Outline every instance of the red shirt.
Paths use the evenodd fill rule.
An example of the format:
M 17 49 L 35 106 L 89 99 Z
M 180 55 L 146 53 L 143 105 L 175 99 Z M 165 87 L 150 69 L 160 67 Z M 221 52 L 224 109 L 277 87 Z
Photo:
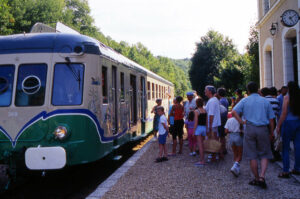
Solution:
M 171 115 L 175 116 L 174 117 L 174 120 L 179 120 L 183 119 L 184 115 L 184 107 L 181 105 L 174 105 L 172 108 L 173 112 L 172 110 Z

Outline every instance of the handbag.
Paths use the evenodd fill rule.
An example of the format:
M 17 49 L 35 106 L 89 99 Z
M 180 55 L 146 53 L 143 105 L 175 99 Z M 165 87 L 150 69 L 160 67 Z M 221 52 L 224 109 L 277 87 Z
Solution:
M 213 139 L 211 135 L 208 135 L 208 139 L 205 139 L 203 143 L 204 145 L 204 151 L 207 152 L 212 153 L 216 153 L 220 152 L 221 147 L 222 143 L 217 140 Z

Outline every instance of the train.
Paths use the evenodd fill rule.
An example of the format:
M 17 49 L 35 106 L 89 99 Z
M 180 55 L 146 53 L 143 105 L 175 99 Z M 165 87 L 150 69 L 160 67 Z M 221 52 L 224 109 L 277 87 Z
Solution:
M 113 152 L 126 143 L 146 136 L 152 131 L 153 115 L 151 111 L 157 98 L 162 98 L 162 104 L 167 110 L 174 96 L 174 85 L 170 82 L 117 52 L 94 38 L 68 31 L 42 31 L 44 26 L 40 25 L 39 31 L 5 36 L 0 36 L 0 163 L 15 169 L 23 165 L 30 170 L 58 170 L 70 166 L 84 164 L 96 161 Z

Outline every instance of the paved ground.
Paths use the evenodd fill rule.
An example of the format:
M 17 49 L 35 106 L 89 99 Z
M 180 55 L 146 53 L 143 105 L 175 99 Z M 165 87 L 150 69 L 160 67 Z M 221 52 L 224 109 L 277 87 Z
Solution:
M 230 149 L 224 160 L 217 162 L 207 164 L 203 167 L 197 167 L 193 164 L 198 160 L 198 156 L 194 157 L 189 156 L 188 146 L 184 146 L 184 151 L 182 155 L 178 155 L 169 158 L 169 161 L 161 163 L 155 163 L 154 161 L 158 153 L 158 149 L 157 142 L 152 142 L 147 151 L 137 161 L 118 181 L 102 198 L 110 199 L 115 198 L 117 199 L 122 198 L 190 198 L 243 198 L 247 199 L 252 198 L 288 198 L 293 199 L 300 198 L 300 183 L 293 178 L 287 179 L 279 179 L 277 176 L 281 169 L 275 164 L 270 162 L 266 177 L 268 186 L 268 190 L 263 190 L 258 187 L 249 186 L 248 183 L 252 178 L 248 162 L 243 161 L 241 165 L 242 173 L 238 178 L 234 177 L 229 171 L 232 165 L 232 153 Z M 168 148 L 171 149 L 170 139 L 168 141 Z

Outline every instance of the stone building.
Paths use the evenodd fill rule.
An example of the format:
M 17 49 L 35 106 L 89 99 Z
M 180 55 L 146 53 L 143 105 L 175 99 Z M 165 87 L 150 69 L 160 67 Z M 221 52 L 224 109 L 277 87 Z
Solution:
M 286 85 L 290 81 L 297 81 L 300 85 L 300 65 L 299 32 L 300 24 L 299 22 L 300 0 L 258 0 L 258 20 L 257 25 L 259 32 L 260 79 L 260 83 L 261 87 L 269 87 L 274 86 L 277 88 L 281 88 L 281 86 Z

